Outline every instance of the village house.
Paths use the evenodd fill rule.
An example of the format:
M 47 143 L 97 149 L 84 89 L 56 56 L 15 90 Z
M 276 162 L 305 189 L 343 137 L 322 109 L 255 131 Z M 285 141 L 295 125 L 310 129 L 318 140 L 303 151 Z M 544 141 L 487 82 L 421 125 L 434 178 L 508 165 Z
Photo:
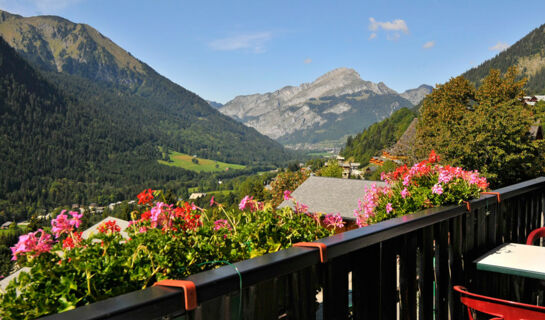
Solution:
M 538 101 L 545 101 L 545 95 L 534 95 L 532 96 L 524 96 L 522 99 L 523 102 L 527 105 L 531 105 L 531 106 L 535 105 Z
M 203 197 L 206 197 L 207 194 L 205 193 L 192 193 L 189 198 L 189 200 L 196 200 Z
M 336 159 L 337 163 L 342 169 L 342 178 L 347 179 L 351 177 L 354 177 L 363 178 L 363 173 L 359 170 L 360 164 L 361 163 L 355 162 L 346 162 L 344 157 L 337 155 L 335 159 Z M 328 163 L 327 161 L 324 165 L 324 166 L 328 167 Z M 305 168 L 310 170 L 310 168 L 309 167 Z
M 8 221 L 4 223 L 0 226 L 0 229 L 8 229 L 11 225 L 11 224 L 15 223 L 12 221 Z
M 343 170 L 342 175 L 343 179 L 347 179 L 352 176 L 359 177 L 361 177 L 362 172 L 359 170 L 360 163 L 354 162 L 343 162 L 341 166 Z
M 30 224 L 30 222 L 28 221 L 24 221 L 17 223 L 17 226 L 23 228 L 27 228 Z

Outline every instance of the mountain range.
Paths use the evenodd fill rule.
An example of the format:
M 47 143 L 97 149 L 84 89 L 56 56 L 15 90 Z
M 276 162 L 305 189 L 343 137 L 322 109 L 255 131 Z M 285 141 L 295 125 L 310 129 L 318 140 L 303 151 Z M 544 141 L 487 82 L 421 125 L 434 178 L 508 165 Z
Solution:
M 355 70 L 347 68 L 338 68 L 323 75 L 310 83 L 304 83 L 299 86 L 287 86 L 271 93 L 238 96 L 219 108 L 221 112 L 236 119 L 249 126 L 291 148 L 298 149 L 317 149 L 327 147 L 339 147 L 345 140 L 347 136 L 358 132 L 372 124 L 387 117 L 397 110 L 404 107 L 412 107 L 431 91 L 432 87 L 424 85 L 400 94 L 381 82 L 377 83 L 363 80 Z

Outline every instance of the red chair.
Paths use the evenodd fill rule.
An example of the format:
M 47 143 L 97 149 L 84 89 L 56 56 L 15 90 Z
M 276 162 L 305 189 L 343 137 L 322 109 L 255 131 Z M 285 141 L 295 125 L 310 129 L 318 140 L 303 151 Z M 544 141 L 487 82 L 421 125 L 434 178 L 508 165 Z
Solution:
M 544 227 L 533 230 L 528 236 L 526 244 L 529 245 L 533 245 L 534 241 L 539 239 L 540 238 L 545 238 L 545 227 Z
M 460 300 L 468 309 L 469 319 L 474 320 L 472 311 L 474 310 L 496 317 L 489 320 L 545 320 L 545 307 L 543 307 L 494 298 L 480 295 L 468 292 L 466 288 L 462 286 L 454 286 L 454 290 L 461 294 Z

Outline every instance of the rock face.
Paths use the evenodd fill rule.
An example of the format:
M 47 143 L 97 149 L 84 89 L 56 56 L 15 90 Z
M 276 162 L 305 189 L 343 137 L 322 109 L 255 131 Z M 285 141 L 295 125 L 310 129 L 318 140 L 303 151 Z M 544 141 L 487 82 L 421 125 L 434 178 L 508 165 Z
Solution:
M 432 92 L 433 89 L 434 88 L 428 85 L 422 85 L 415 89 L 410 89 L 401 94 L 402 97 L 410 101 L 413 105 L 419 104 L 421 100 L 422 101 L 425 96 Z
M 417 89 L 409 90 L 401 95 L 388 87 L 383 82 L 378 83 L 362 80 L 360 76 L 355 70 L 347 68 L 338 68 L 323 75 L 311 83 L 305 83 L 298 86 L 288 86 L 271 93 L 238 96 L 219 109 L 223 113 L 234 118 L 289 147 L 299 149 L 303 148 L 310 149 L 325 147 L 337 147 L 343 144 L 347 135 L 355 134 L 375 122 L 383 119 L 399 108 L 410 107 L 419 102 L 429 86 L 422 86 Z

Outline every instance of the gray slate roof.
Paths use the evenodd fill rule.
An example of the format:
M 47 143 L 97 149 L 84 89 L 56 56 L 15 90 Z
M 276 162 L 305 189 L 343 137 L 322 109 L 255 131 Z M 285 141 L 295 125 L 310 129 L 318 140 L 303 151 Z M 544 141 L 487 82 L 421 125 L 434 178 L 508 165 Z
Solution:
M 380 186 L 384 186 L 384 182 L 376 181 L 348 179 L 333 178 L 325 177 L 311 176 L 292 193 L 292 197 L 297 201 L 308 206 L 310 212 L 331 213 L 340 213 L 343 218 L 348 219 L 355 219 L 354 214 L 354 210 L 358 208 L 358 199 L 361 199 L 365 193 L 365 186 L 369 187 L 373 184 Z M 285 200 L 278 206 L 281 208 L 288 206 L 294 208 L 293 200 Z
M 7 276 L 0 281 L 0 292 L 5 292 L 5 290 L 7 287 L 10 281 L 18 277 L 21 272 L 30 273 L 30 268 L 28 267 L 24 267 L 20 269 Z
M 123 238 L 128 239 L 129 237 L 128 235 L 124 230 L 129 226 L 129 222 L 125 220 L 114 217 L 108 216 L 108 217 L 102 220 L 89 228 L 82 232 L 82 238 L 87 239 L 93 234 L 99 233 L 98 232 L 98 228 L 101 224 L 111 220 L 114 220 L 118 226 L 120 226 L 121 231 L 120 234 L 121 234 Z
M 416 133 L 416 129 L 418 121 L 418 118 L 414 118 L 403 134 L 399 139 L 388 151 L 391 154 L 397 156 L 408 156 L 412 154 L 412 150 L 415 143 Z

